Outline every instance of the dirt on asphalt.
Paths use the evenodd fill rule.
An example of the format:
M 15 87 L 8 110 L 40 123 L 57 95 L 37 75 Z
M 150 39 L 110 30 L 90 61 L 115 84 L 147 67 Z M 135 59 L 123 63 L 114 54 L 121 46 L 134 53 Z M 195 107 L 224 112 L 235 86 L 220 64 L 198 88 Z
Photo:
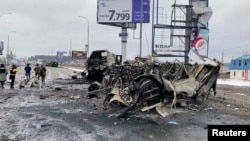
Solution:
M 139 113 L 133 113 L 121 119 L 117 118 L 117 111 L 105 110 L 102 103 L 104 97 L 101 93 L 98 98 L 87 99 L 87 84 L 78 84 L 82 81 L 68 78 L 57 78 L 46 83 L 46 87 L 39 89 L 38 87 L 19 89 L 6 89 L 0 90 L 0 109 L 2 114 L 0 116 L 0 141 L 108 141 L 161 141 L 165 140 L 178 141 L 207 141 L 207 126 L 211 124 L 250 124 L 250 91 L 249 87 L 243 87 L 224 85 L 217 85 L 217 96 L 210 95 L 209 99 L 195 110 L 185 109 L 177 109 L 182 112 L 176 113 L 164 118 L 154 111 Z

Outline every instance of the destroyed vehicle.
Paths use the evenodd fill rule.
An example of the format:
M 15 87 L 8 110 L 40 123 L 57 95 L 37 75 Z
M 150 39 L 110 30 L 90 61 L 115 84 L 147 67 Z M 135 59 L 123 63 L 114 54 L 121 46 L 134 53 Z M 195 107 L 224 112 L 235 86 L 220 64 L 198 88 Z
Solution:
M 90 81 L 97 81 L 101 82 L 104 75 L 104 72 L 113 64 L 121 64 L 121 55 L 117 55 L 107 50 L 97 50 L 92 52 L 88 60 L 87 61 L 87 74 L 88 72 L 87 79 Z
M 47 63 L 46 66 L 51 67 L 58 67 L 58 62 L 54 61 Z
M 136 60 L 132 62 L 126 61 L 122 64 L 112 64 L 103 74 L 105 75 L 102 80 L 102 82 L 97 82 L 93 83 L 90 85 L 88 90 L 90 91 L 94 91 L 100 89 L 109 89 L 113 87 L 115 86 L 113 85 L 118 85 L 118 81 L 121 88 L 122 87 L 127 87 L 133 80 L 135 78 L 139 75 L 141 75 L 145 73 L 146 61 L 142 62 L 141 60 L 136 59 Z
M 170 114 L 171 109 L 177 106 L 188 107 L 195 104 L 201 104 L 204 100 L 208 99 L 209 94 L 213 91 L 215 96 L 216 92 L 216 84 L 219 73 L 220 67 L 220 63 L 215 60 L 209 58 L 205 58 L 201 57 L 198 53 L 193 50 L 190 50 L 189 55 L 190 60 L 188 64 L 184 64 L 180 62 L 173 62 L 167 64 L 167 69 L 162 73 L 159 72 L 163 70 L 156 69 L 149 74 L 143 75 L 138 76 L 130 86 L 126 87 L 114 87 L 110 93 L 108 93 L 104 101 L 104 106 L 108 106 L 112 108 L 115 106 L 120 106 L 122 105 L 128 107 L 119 114 L 119 117 L 123 117 L 130 111 L 142 111 L 140 112 L 148 111 L 154 109 L 161 115 L 164 117 Z

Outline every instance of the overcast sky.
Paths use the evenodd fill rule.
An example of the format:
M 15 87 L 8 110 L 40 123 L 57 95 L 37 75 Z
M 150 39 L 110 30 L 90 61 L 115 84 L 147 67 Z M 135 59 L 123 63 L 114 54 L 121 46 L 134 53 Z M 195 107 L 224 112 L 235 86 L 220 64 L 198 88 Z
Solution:
M 97 24 L 97 0 L 0 0 L 0 15 L 7 12 L 11 12 L 13 14 L 5 14 L 0 17 L 0 40 L 5 42 L 4 56 L 7 52 L 7 47 L 8 35 L 9 37 L 9 48 L 19 57 L 38 55 L 55 55 L 57 51 L 70 51 L 70 36 L 72 40 L 72 50 L 85 50 L 85 44 L 87 44 L 87 21 L 79 16 L 83 16 L 88 19 L 90 28 L 90 51 L 100 49 L 109 49 L 117 54 L 121 54 L 121 40 L 119 35 L 121 28 L 108 26 Z M 209 24 L 210 34 L 210 43 L 209 56 L 214 57 L 221 60 L 222 51 L 224 53 L 226 61 L 239 56 L 246 52 L 250 53 L 250 20 L 247 15 L 250 14 L 250 8 L 249 10 L 250 0 L 210 0 L 209 4 L 213 11 L 213 15 L 210 20 Z M 129 30 L 127 53 L 127 58 L 131 59 L 139 54 L 139 47 L 140 43 L 138 39 L 132 39 L 134 37 L 139 38 L 139 29 L 138 27 L 133 36 L 133 30 Z M 143 51 L 142 55 L 146 55 L 151 53 L 151 24 L 143 24 Z M 167 5 L 172 5 L 172 0 L 164 0 L 166 4 L 162 5 L 163 8 Z

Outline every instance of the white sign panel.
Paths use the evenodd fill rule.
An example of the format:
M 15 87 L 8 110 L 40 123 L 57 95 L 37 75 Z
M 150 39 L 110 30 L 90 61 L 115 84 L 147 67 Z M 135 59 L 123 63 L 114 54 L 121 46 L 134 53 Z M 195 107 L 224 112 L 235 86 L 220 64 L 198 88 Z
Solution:
M 137 23 L 141 22 L 145 23 L 149 23 L 150 4 L 150 0 L 143 0 L 143 4 L 141 4 L 141 0 L 98 0 L 98 22 L 101 23 Z M 142 11 L 143 11 L 141 16 L 141 6 L 143 7 Z
M 155 44 L 153 48 L 153 56 L 163 55 L 167 55 L 168 53 L 168 55 L 173 53 L 172 50 L 171 46 L 167 45 L 157 44 Z

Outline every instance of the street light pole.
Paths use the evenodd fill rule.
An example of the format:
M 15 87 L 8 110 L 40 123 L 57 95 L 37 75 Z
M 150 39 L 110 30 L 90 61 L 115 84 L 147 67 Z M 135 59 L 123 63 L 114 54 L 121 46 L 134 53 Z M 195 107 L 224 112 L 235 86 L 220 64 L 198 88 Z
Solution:
M 89 22 L 88 18 L 81 16 L 78 17 L 85 19 L 87 22 L 87 44 L 86 48 L 88 49 L 86 49 L 87 53 L 87 57 L 88 59 L 89 49 Z
M 68 57 L 69 57 L 69 60 L 71 60 L 70 57 L 71 57 L 72 49 L 72 38 L 70 34 L 68 33 L 64 33 L 70 37 L 70 49 Z
M 9 63 L 9 56 L 10 58 L 9 49 L 9 43 L 10 37 L 9 37 L 11 33 L 16 33 L 16 31 L 11 31 L 8 33 L 8 37 L 7 48 L 7 55 L 6 60 L 7 58 L 7 63 Z

